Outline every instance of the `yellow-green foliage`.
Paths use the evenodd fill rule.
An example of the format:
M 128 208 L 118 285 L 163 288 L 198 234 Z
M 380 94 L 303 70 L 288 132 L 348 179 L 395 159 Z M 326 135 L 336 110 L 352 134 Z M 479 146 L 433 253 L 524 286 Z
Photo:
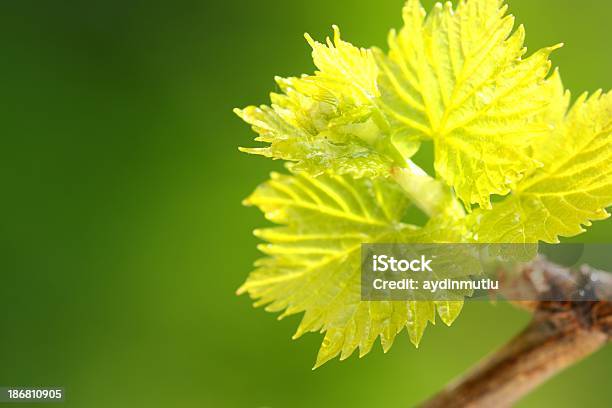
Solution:
M 558 242 L 558 237 L 578 235 L 592 221 L 608 217 L 605 209 L 612 204 L 612 94 L 582 95 L 571 109 L 558 72 L 549 75 L 549 55 L 557 46 L 545 48 L 525 57 L 523 26 L 514 29 L 514 17 L 506 15 L 506 7 L 500 0 L 463 0 L 455 7 L 439 4 L 427 15 L 417 0 L 409 0 L 403 9 L 404 27 L 389 34 L 389 51 L 359 49 L 341 39 L 338 28 L 334 26 L 334 39 L 322 45 L 307 36 L 318 72 L 298 78 L 276 78 L 281 94 L 271 94 L 272 106 L 249 107 L 235 112 L 252 126 L 266 146 L 241 149 L 246 152 L 289 161 L 290 175 L 274 174 L 244 202 L 259 207 L 271 222 L 282 225 L 255 231 L 264 242 L 259 248 L 266 256 L 255 263 L 256 268 L 238 292 L 247 292 L 269 311 L 284 311 L 282 316 L 305 312 L 295 337 L 309 331 L 326 332 L 316 366 L 340 354 L 342 360 L 359 347 L 360 355 L 367 354 L 379 336 L 385 352 L 404 327 L 417 346 L 428 322 L 434 322 L 436 310 L 442 321 L 450 325 L 460 312 L 463 302 L 368 302 L 360 300 L 360 244 L 367 242 L 472 242 L 513 243 Z M 436 178 L 427 175 L 409 160 L 425 139 L 434 143 Z M 411 204 L 420 208 L 431 218 L 423 228 L 403 220 Z M 505 197 L 492 204 L 491 194 Z

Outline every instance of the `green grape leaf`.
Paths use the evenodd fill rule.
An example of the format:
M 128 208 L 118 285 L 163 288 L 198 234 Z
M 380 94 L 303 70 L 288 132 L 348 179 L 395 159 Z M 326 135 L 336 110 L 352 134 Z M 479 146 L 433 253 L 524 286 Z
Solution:
M 304 81 L 311 82 L 314 88 L 321 93 L 314 98 L 320 100 L 340 101 L 340 104 L 354 105 L 359 104 L 369 105 L 379 94 L 376 82 L 378 74 L 378 69 L 370 50 L 357 48 L 341 39 L 339 28 L 334 25 L 334 42 L 327 38 L 327 44 L 322 44 L 315 41 L 308 34 L 304 35 L 313 50 L 312 54 L 313 60 L 318 69 L 314 77 L 304 77 Z
M 350 174 L 356 177 L 372 177 L 380 175 L 387 175 L 393 161 L 392 155 L 395 151 L 385 135 L 386 123 L 372 101 L 379 95 L 376 85 L 378 70 L 371 51 L 355 47 L 341 39 L 338 28 L 334 26 L 335 35 L 334 42 L 328 39 L 327 45 L 321 44 L 306 36 L 313 50 L 313 59 L 319 70 L 312 76 L 303 76 L 299 78 L 275 78 L 282 94 L 271 93 L 272 106 L 250 107 L 234 110 L 243 120 L 250 124 L 259 135 L 256 141 L 270 143 L 268 147 L 252 148 L 241 148 L 243 152 L 296 162 L 293 171 L 305 171 L 316 176 L 326 171 L 338 174 Z M 401 148 L 415 151 L 414 144 L 402 140 Z M 391 152 L 385 152 L 385 144 Z
M 245 152 L 288 161 L 292 175 L 272 174 L 271 179 L 257 188 L 244 204 L 257 206 L 275 226 L 254 231 L 264 241 L 258 248 L 265 254 L 238 292 L 250 294 L 256 305 L 285 316 L 304 313 L 294 338 L 313 331 L 326 333 L 314 368 L 339 355 L 342 361 L 358 349 L 361 357 L 369 352 L 379 337 L 385 353 L 403 328 L 417 347 L 429 322 L 435 323 L 436 314 L 449 326 L 460 313 L 464 301 L 361 301 L 361 244 L 366 243 L 517 243 L 558 242 L 560 236 L 573 236 L 584 231 L 583 227 L 608 216 L 606 208 L 612 205 L 612 93 L 580 96 L 572 108 L 557 71 L 551 77 L 549 55 L 557 46 L 542 49 L 525 58 L 523 26 L 515 27 L 503 0 L 460 0 L 455 10 L 450 2 L 436 5 L 428 16 L 417 0 L 408 0 L 403 10 L 404 28 L 389 35 L 389 52 L 357 48 L 341 39 L 338 28 L 334 26 L 334 38 L 322 45 L 306 35 L 317 70 L 313 75 L 276 79 L 280 92 L 271 94 L 271 105 L 234 110 L 258 135 L 255 140 L 267 146 L 240 149 Z M 433 141 L 437 178 L 432 178 L 410 160 L 425 140 Z M 430 217 L 424 228 L 405 223 L 404 219 L 413 204 Z M 465 267 L 450 261 L 447 268 L 435 273 L 479 273 L 477 264 Z M 503 252 L 502 256 L 518 260 L 524 253 Z M 503 196 L 492 204 L 491 195 Z
M 444 6 L 438 2 L 432 12 L 427 15 L 418 0 L 408 0 L 403 11 L 404 27 L 397 33 L 393 30 L 389 36 L 389 54 L 375 50 L 375 56 L 380 68 L 378 104 L 386 115 L 391 127 L 415 138 L 429 138 L 435 142 L 435 169 L 438 175 L 455 189 L 457 196 L 469 207 L 473 202 L 490 209 L 490 194 L 504 195 L 510 192 L 511 185 L 541 165 L 529 155 L 529 145 L 548 130 L 546 124 L 537 120 L 550 101 L 550 92 L 545 80 L 550 68 L 549 53 L 559 46 L 542 49 L 525 58 L 523 25 L 513 32 L 514 17 L 506 14 L 507 8 L 501 0 L 461 0 L 455 11 L 449 1 Z
M 438 242 L 457 239 L 453 230 L 432 222 L 423 228 L 401 223 L 403 215 L 411 204 L 396 182 L 388 179 L 354 179 L 348 176 L 326 175 L 315 177 L 306 174 L 284 175 L 273 173 L 270 180 L 258 187 L 244 204 L 258 206 L 269 220 L 282 226 L 256 230 L 255 235 L 267 242 L 258 247 L 267 256 L 257 261 L 254 270 L 238 292 L 248 292 L 256 301 L 257 306 L 266 305 L 266 310 L 273 312 L 284 311 L 280 317 L 305 312 L 294 338 L 311 331 L 326 332 L 317 359 L 315 368 L 338 355 L 343 359 L 348 358 L 358 347 L 360 356 L 368 353 L 379 336 L 385 353 L 390 348 L 397 334 L 405 328 L 413 344 L 418 345 L 428 322 L 435 322 L 436 309 L 443 322 L 450 325 L 460 312 L 463 301 L 362 301 L 360 287 L 361 243 Z
M 570 237 L 584 232 L 583 226 L 590 226 L 592 221 L 608 218 L 606 208 L 612 205 L 612 173 L 609 168 L 612 163 L 612 93 L 603 94 L 599 91 L 589 97 L 585 94 L 579 97 L 571 109 L 567 110 L 569 103 L 569 93 L 556 99 L 557 103 L 548 115 L 556 127 L 546 139 L 534 145 L 532 155 L 545 165 L 517 184 L 512 194 L 502 202 L 495 204 L 492 210 L 475 212 L 470 216 L 476 238 L 482 242 L 508 242 L 531 243 L 541 241 L 552 243 L 559 243 L 559 236 Z M 557 94 L 563 94 L 561 80 L 557 76 Z

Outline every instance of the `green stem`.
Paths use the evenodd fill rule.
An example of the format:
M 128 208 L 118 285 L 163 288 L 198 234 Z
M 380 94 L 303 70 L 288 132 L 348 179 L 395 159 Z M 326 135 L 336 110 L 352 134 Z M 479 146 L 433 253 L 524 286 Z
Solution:
M 433 178 L 417 165 L 408 159 L 405 167 L 394 167 L 391 171 L 392 178 L 398 183 L 412 202 L 431 218 L 441 214 L 457 217 L 461 217 L 465 215 L 464 209 L 454 196 L 450 188 L 442 182 Z

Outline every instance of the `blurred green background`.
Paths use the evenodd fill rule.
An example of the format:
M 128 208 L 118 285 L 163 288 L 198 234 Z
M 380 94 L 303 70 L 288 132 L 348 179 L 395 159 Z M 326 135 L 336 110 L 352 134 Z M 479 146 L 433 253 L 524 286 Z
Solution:
M 388 28 L 400 26 L 402 0 L 375 1 L 315 0 L 304 2 L 282 0 L 242 1 L 20 1 L 0 5 L 0 69 L 2 85 L 2 146 L 0 150 L 1 268 L 0 300 L 4 318 L 0 338 L 0 386 L 65 386 L 69 407 L 406 407 L 422 400 L 511 337 L 530 317 L 504 304 L 469 304 L 452 328 L 440 326 L 429 329 L 417 351 L 403 333 L 387 356 L 377 347 L 364 360 L 332 361 L 316 371 L 311 370 L 322 336 L 312 333 L 297 341 L 291 341 L 299 316 L 277 322 L 274 315 L 252 309 L 250 299 L 233 294 L 247 275 L 257 254 L 252 229 L 265 223 L 258 211 L 241 207 L 240 201 L 280 163 L 238 153 L 237 145 L 250 145 L 253 134 L 230 110 L 234 107 L 266 102 L 275 75 L 292 75 L 313 71 L 308 47 L 302 36 L 306 30 L 319 40 L 330 33 L 331 23 L 339 24 L 346 39 L 361 46 L 384 45 Z M 563 41 L 567 45 L 553 56 L 554 65 L 561 65 L 565 85 L 576 92 L 611 89 L 612 54 L 609 50 L 611 1 L 511 0 L 511 10 L 526 27 L 529 50 Z M 521 403 L 522 407 L 610 406 L 611 347 L 607 348 L 545 384 Z M 612 222 L 599 222 L 578 241 L 610 242 Z

